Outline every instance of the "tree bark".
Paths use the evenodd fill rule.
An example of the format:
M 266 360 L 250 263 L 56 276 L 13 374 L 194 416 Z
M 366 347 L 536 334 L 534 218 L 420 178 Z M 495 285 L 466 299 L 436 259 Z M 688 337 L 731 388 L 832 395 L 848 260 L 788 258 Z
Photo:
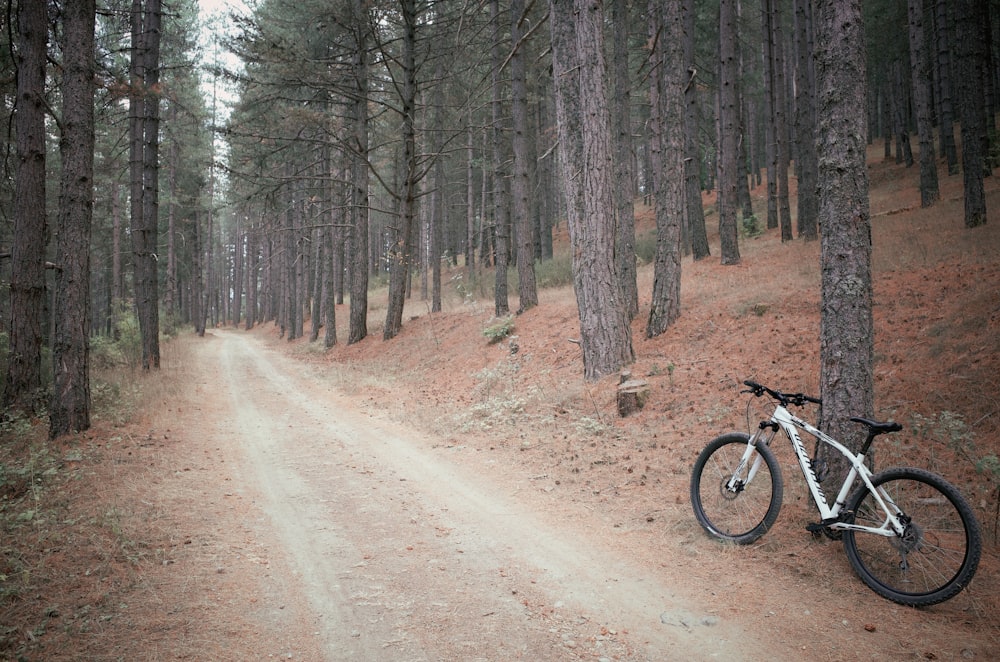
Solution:
M 21 411 L 31 415 L 42 405 L 41 390 L 41 353 L 43 333 L 43 312 L 45 300 L 45 278 L 44 265 L 46 241 L 45 76 L 48 35 L 47 2 L 18 2 L 18 49 L 15 55 L 17 71 L 16 110 L 14 118 L 17 158 L 14 207 L 14 240 L 11 253 L 10 312 L 10 349 L 2 402 L 4 412 Z
M 680 317 L 681 244 L 681 228 L 684 211 L 684 116 L 683 93 L 684 77 L 682 45 L 683 17 L 679 3 L 665 3 L 658 12 L 650 10 L 651 34 L 660 36 L 655 43 L 656 52 L 652 58 L 655 84 L 651 85 L 651 123 L 653 127 L 653 148 L 658 157 L 654 159 L 654 201 L 657 230 L 656 251 L 654 261 L 654 281 L 649 317 L 646 328 L 646 336 L 650 338 L 661 334 Z
M 130 147 L 131 213 L 136 307 L 140 330 L 142 349 L 141 367 L 145 370 L 160 368 L 157 262 L 158 189 L 159 89 L 160 0 L 133 0 L 131 14 L 132 47 L 131 53 L 130 128 L 131 138 Z
M 417 8 L 415 0 L 401 0 L 403 27 L 403 51 L 401 64 L 403 77 L 401 102 L 402 122 L 401 130 L 403 149 L 401 166 L 404 179 L 398 195 L 399 223 L 395 245 L 395 254 L 391 260 L 389 291 L 386 318 L 383 334 L 384 341 L 395 337 L 401 330 L 406 287 L 411 267 L 413 228 L 416 211 L 416 189 L 418 176 L 416 160 L 415 120 L 416 84 L 416 61 L 415 57 Z
M 632 161 L 631 112 L 628 40 L 629 16 L 627 0 L 611 0 L 611 24 L 613 31 L 613 46 L 614 92 L 612 108 L 615 167 L 615 203 L 617 218 L 617 249 L 619 277 L 629 318 L 633 320 L 638 313 L 637 263 L 635 250 L 634 179 Z
M 737 188 L 742 172 L 739 162 L 739 141 L 737 64 L 735 48 L 737 37 L 735 0 L 720 0 L 720 53 L 719 118 L 720 125 L 718 202 L 719 214 L 719 229 L 721 245 L 721 264 L 734 265 L 740 262 L 738 239 L 738 229 L 736 217 L 738 207 Z
M 511 36 L 512 50 L 510 58 L 512 103 L 511 108 L 513 134 L 512 213 L 517 245 L 516 259 L 518 275 L 519 314 L 537 305 L 538 297 L 534 266 L 535 250 L 534 231 L 529 204 L 529 188 L 527 94 L 525 57 L 524 52 L 525 46 L 521 41 L 524 32 L 523 25 L 526 20 L 524 0 L 511 0 Z
M 687 222 L 690 232 L 692 258 L 697 261 L 710 255 L 704 212 L 701 195 L 700 166 L 702 161 L 698 136 L 699 128 L 698 95 L 696 82 L 698 74 L 695 59 L 695 7 L 694 0 L 684 0 L 682 4 L 684 15 L 684 61 L 687 71 L 687 78 L 684 88 L 685 115 L 684 119 L 685 135 L 685 194 L 687 213 Z
M 857 425 L 849 421 L 850 416 L 870 416 L 873 411 L 873 342 L 870 217 L 866 161 L 866 116 L 858 110 L 866 108 L 866 64 L 860 0 L 820 0 L 815 3 L 816 19 L 819 175 L 823 185 L 820 190 L 821 256 L 821 314 L 820 349 L 821 429 L 856 451 L 863 441 Z M 817 452 L 832 469 L 825 483 L 838 486 L 847 472 L 846 461 L 824 444 Z
M 953 105 L 954 89 L 952 41 L 951 0 L 935 0 L 935 21 L 937 50 L 936 65 L 938 82 L 937 91 L 939 114 L 939 136 L 941 151 L 945 158 L 949 175 L 959 174 L 958 157 L 953 125 L 955 114 Z
M 494 314 L 498 319 L 509 314 L 507 273 L 509 261 L 509 227 L 505 202 L 504 163 L 502 136 L 501 87 L 500 69 L 502 65 L 501 37 L 502 33 L 500 19 L 499 0 L 491 0 L 491 19 L 493 27 L 492 66 L 492 100 L 491 104 L 492 118 L 492 156 L 493 164 L 492 173 L 494 270 L 495 274 L 494 295 Z
M 934 143 L 931 102 L 931 80 L 928 56 L 925 44 L 923 17 L 923 0 L 908 0 L 909 36 L 912 82 L 913 103 L 917 121 L 920 150 L 920 190 L 922 207 L 929 207 L 940 198 Z
M 353 143 L 354 153 L 352 163 L 350 258 L 350 300 L 348 345 L 361 341 L 367 336 L 367 300 L 369 265 L 369 222 L 368 105 L 368 61 L 367 57 L 368 35 L 367 4 L 362 0 L 352 0 L 353 28 L 355 32 L 354 73 L 355 98 L 352 105 Z
M 62 167 L 56 243 L 56 263 L 54 320 L 53 367 L 54 392 L 51 404 L 49 433 L 51 438 L 90 428 L 89 334 L 90 318 L 90 235 L 93 210 L 95 132 L 94 128 L 95 58 L 94 48 L 96 7 L 95 0 L 75 0 L 64 7 L 63 79 L 61 88 L 63 100 L 60 148 Z
M 796 110 L 795 123 L 797 147 L 796 163 L 798 172 L 797 203 L 797 226 L 798 236 L 806 240 L 818 239 L 818 167 L 815 137 L 815 99 L 816 89 L 813 62 L 813 14 L 810 0 L 794 0 L 796 59 Z
M 793 237 L 790 210 L 788 173 L 790 160 L 788 135 L 786 69 L 785 58 L 785 44 L 782 17 L 778 2 L 774 0 L 770 0 L 771 19 L 770 24 L 773 35 L 772 67 L 774 72 L 774 84 L 772 88 L 773 102 L 772 106 L 775 130 L 777 165 L 777 202 L 782 241 L 791 241 Z
M 983 180 L 986 173 L 986 131 L 985 100 L 983 94 L 984 78 L 989 70 L 989 62 L 983 32 L 985 28 L 983 21 L 988 15 L 985 0 L 961 0 L 955 3 L 955 48 L 961 127 L 962 161 L 964 188 L 964 209 L 965 227 L 972 228 L 986 223 L 986 201 Z
M 575 291 L 578 305 L 585 379 L 591 380 L 613 373 L 634 360 L 630 325 L 616 270 L 610 115 L 607 98 L 602 6 L 599 0 L 550 0 L 550 21 L 552 33 L 553 73 L 556 83 L 558 129 L 560 144 L 570 148 L 559 154 L 565 183 L 579 176 L 579 185 L 567 188 Z M 574 128 L 581 128 L 580 137 L 572 135 Z M 571 145 L 576 140 L 580 140 L 579 149 Z M 571 160 L 576 153 L 582 157 L 577 161 Z M 568 195 L 579 195 L 578 201 Z

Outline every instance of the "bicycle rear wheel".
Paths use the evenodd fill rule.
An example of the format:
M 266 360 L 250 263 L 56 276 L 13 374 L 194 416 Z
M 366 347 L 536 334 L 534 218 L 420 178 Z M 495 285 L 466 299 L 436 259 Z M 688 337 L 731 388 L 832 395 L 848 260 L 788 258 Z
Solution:
M 761 537 L 775 522 L 779 514 L 783 491 L 783 484 L 779 466 L 770 448 L 763 444 L 757 445 L 748 463 L 739 466 L 748 446 L 749 436 L 743 433 L 730 433 L 716 438 L 701 452 L 694 465 L 690 485 L 690 496 L 695 516 L 703 528 L 714 537 L 739 544 L 749 544 Z M 750 471 L 756 465 L 755 473 L 751 478 Z
M 875 592 L 892 601 L 909 606 L 929 606 L 952 598 L 970 583 L 978 566 L 982 545 L 980 528 L 971 507 L 956 488 L 937 475 L 919 468 L 892 468 L 873 477 L 873 485 L 892 500 L 901 511 L 901 517 L 906 529 L 902 536 L 888 537 L 851 530 L 843 531 L 843 541 L 848 558 L 857 574 Z M 870 492 L 863 485 L 848 499 L 847 510 L 854 513 L 854 523 L 879 528 L 887 518 Z

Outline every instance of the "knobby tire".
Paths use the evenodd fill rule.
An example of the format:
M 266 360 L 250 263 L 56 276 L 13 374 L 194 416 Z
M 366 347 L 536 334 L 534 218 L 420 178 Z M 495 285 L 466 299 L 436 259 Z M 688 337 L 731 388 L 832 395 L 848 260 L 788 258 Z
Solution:
M 770 448 L 764 444 L 756 445 L 756 453 L 764 460 L 751 483 L 741 485 L 736 493 L 725 490 L 725 484 L 733 475 L 749 441 L 749 435 L 742 433 L 730 433 L 718 437 L 708 444 L 698 457 L 693 467 L 690 488 L 691 503 L 697 520 L 709 535 L 721 540 L 743 545 L 754 542 L 770 529 L 778 517 L 783 495 L 783 479 L 776 459 Z M 740 480 L 745 480 L 750 465 L 741 470 Z
M 872 477 L 873 486 L 886 491 L 908 520 L 907 529 L 903 536 L 888 537 L 850 530 L 844 531 L 843 542 L 848 558 L 858 576 L 875 592 L 891 601 L 910 606 L 929 606 L 952 598 L 970 583 L 979 563 L 982 547 L 981 530 L 971 507 L 958 490 L 939 475 L 920 469 L 902 467 L 887 470 Z M 848 500 L 847 508 L 856 524 L 878 527 L 885 521 L 885 514 L 863 484 Z

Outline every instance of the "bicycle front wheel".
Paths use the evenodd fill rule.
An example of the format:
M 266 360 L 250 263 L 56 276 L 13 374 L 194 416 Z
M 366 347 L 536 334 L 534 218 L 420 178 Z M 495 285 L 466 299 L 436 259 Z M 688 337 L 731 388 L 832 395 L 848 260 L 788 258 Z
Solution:
M 978 566 L 982 545 L 980 528 L 971 507 L 957 488 L 938 475 L 917 468 L 893 468 L 874 476 L 872 482 L 876 489 L 891 500 L 900 511 L 898 515 L 905 527 L 904 534 L 891 537 L 851 530 L 843 531 L 843 541 L 848 558 L 859 577 L 875 592 L 892 601 L 909 606 L 929 606 L 952 598 L 970 583 Z M 862 485 L 848 501 L 847 508 L 854 513 L 854 524 L 879 528 L 886 520 L 886 514 L 866 487 Z
M 769 447 L 763 444 L 756 445 L 748 460 L 744 462 L 744 456 L 748 448 L 749 436 L 743 433 L 731 433 L 713 439 L 700 454 L 693 467 L 690 488 L 690 496 L 695 516 L 706 532 L 719 539 L 739 544 L 750 544 L 767 532 L 777 519 L 780 509 L 783 491 L 782 477 L 775 456 Z

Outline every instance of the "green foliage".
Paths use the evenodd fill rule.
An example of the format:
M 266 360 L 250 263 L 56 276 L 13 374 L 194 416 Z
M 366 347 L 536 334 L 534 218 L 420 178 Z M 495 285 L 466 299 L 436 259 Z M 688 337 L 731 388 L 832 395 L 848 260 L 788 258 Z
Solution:
M 761 236 L 764 231 L 755 215 L 751 215 L 742 217 L 742 231 L 744 235 L 749 238 L 755 238 Z
M 973 466 L 978 474 L 986 478 L 986 485 L 978 486 L 983 492 L 992 491 L 996 493 L 998 508 L 996 512 L 1000 514 L 1000 460 L 995 452 L 981 449 L 976 444 L 973 432 L 958 413 L 943 410 L 934 419 L 915 414 L 912 418 L 912 429 L 915 435 L 932 442 L 944 445 Z M 998 521 L 994 521 L 994 535 L 996 535 Z
M 161 335 L 167 338 L 171 338 L 177 336 L 180 330 L 183 326 L 183 322 L 179 312 L 175 312 L 167 314 L 161 314 L 159 317 Z
M 996 486 L 1000 486 L 1000 462 L 995 453 L 981 451 L 977 446 L 973 433 L 959 414 L 948 411 L 941 411 L 936 418 L 928 418 L 917 414 L 913 416 L 913 431 L 923 438 L 943 444 L 968 461 L 975 467 L 978 473 L 983 474 Z
M 474 375 L 479 381 L 473 395 L 479 400 L 467 408 L 458 419 L 458 428 L 464 432 L 497 430 L 509 425 L 516 418 L 524 415 L 526 406 L 538 393 L 537 387 L 520 384 L 516 378 L 521 368 L 519 359 L 511 355 L 492 367 L 485 368 Z
M 122 425 L 130 420 L 140 395 L 136 382 L 119 378 L 119 375 L 112 374 L 109 379 L 94 379 L 91 386 L 93 417 L 109 421 L 115 425 Z
M 485 337 L 489 340 L 490 344 L 495 344 L 511 335 L 514 329 L 514 320 L 513 316 L 508 316 L 502 319 L 497 320 L 492 324 L 486 327 L 482 332 Z
M 98 369 L 109 369 L 121 367 L 136 368 L 141 362 L 142 343 L 138 320 L 133 311 L 123 311 L 116 314 L 114 321 L 114 337 L 102 336 L 92 337 L 90 341 L 90 358 L 92 367 Z
M 656 253 L 656 235 L 652 232 L 648 232 L 643 235 L 636 237 L 635 251 L 638 261 L 642 264 L 648 264 L 654 261 Z
M 537 262 L 535 266 L 536 281 L 538 288 L 555 288 L 573 284 L 572 259 L 571 254 L 567 251 L 556 255 L 550 259 Z

